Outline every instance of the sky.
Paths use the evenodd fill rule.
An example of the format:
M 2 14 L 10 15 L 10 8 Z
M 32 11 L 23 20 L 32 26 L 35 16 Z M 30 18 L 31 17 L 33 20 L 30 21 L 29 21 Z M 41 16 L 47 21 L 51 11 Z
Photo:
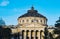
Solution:
M 58 20 L 60 15 L 60 0 L 0 0 L 0 18 L 1 18 L 5 21 L 6 25 L 17 25 L 18 23 L 17 18 L 18 20 L 18 17 L 26 13 L 28 9 L 29 10 L 32 6 L 33 5 L 36 10 L 38 10 L 39 13 L 47 17 L 48 21 L 47 24 L 49 25 L 53 25 L 57 22 L 55 21 Z

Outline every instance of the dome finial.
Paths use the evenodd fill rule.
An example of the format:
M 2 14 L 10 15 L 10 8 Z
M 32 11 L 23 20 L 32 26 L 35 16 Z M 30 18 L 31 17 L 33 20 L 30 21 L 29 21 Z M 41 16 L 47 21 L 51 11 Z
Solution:
M 34 10 L 34 8 L 32 4 L 31 10 Z

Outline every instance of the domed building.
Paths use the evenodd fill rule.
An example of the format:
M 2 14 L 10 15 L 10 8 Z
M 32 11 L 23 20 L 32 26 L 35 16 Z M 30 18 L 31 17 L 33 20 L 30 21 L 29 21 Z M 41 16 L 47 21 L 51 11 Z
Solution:
M 55 27 L 52 27 L 47 25 L 47 21 L 48 19 L 44 16 L 38 12 L 37 10 L 34 9 L 34 7 L 31 7 L 31 9 L 27 11 L 26 13 L 18 17 L 17 21 L 18 20 L 18 24 L 14 26 L 14 25 L 5 26 L 5 22 L 2 19 L 0 19 L 0 26 L 3 26 L 3 28 L 9 28 L 11 32 L 10 32 L 10 35 L 9 36 L 7 36 L 7 38 L 6 37 L 4 39 L 12 38 L 11 39 L 59 39 L 60 38 L 60 33 L 57 34 L 56 32 L 59 32 L 60 31 L 60 17 L 59 20 L 56 21 Z M 6 29 L 5 32 L 2 32 L 2 33 L 8 32 L 9 35 L 9 32 Z M 4 26 L 5 26 L 5 27 Z M 3 38 L 3 37 L 2 38 Z
M 18 26 L 18 31 L 21 33 L 22 37 L 22 39 L 43 39 L 44 37 L 44 30 L 46 26 L 47 28 L 47 18 L 44 16 L 38 13 L 38 11 L 33 8 L 35 7 L 31 7 L 31 9 L 27 11 L 28 12 L 23 15 L 19 17 L 18 18 L 18 24 L 17 28 Z
M 18 25 L 13 28 L 11 28 L 12 32 L 13 35 L 17 37 L 14 38 L 16 39 L 20 37 L 20 39 L 53 39 L 53 35 L 54 27 L 48 27 L 47 22 L 48 19 L 37 11 L 37 10 L 34 9 L 34 7 L 31 7 L 31 9 L 27 11 L 28 12 L 18 17 Z M 18 37 L 18 35 L 19 35 L 19 36 Z M 54 38 L 55 38 L 55 37 L 54 36 Z
M 5 26 L 5 22 L 1 17 L 0 22 L 0 26 Z
M 19 16 L 17 20 L 18 20 L 18 24 L 14 26 L 14 25 L 5 26 L 5 23 L 4 20 L 0 19 L 0 26 L 3 26 L 3 28 L 7 28 L 12 30 L 10 30 L 10 35 L 6 37 L 6 35 L 4 39 L 8 39 L 10 37 L 10 39 L 60 39 L 60 33 L 56 34 L 55 31 L 59 30 L 58 32 L 60 31 L 60 17 L 59 20 L 56 21 L 55 27 L 52 27 L 51 26 L 50 27 L 47 25 L 47 21 L 48 19 L 46 17 L 39 13 L 38 11 L 34 9 L 34 7 L 31 7 L 31 9 L 27 11 L 27 12 L 24 14 L 23 15 Z M 9 34 L 9 32 L 8 31 L 9 31 L 9 30 L 8 31 L 6 29 L 5 32 L 2 32 L 2 33 L 8 32 L 7 34 Z M 4 26 L 5 26 L 5 27 Z M 2 34 L 3 35 L 3 34 Z M 2 38 L 3 38 L 3 37 Z

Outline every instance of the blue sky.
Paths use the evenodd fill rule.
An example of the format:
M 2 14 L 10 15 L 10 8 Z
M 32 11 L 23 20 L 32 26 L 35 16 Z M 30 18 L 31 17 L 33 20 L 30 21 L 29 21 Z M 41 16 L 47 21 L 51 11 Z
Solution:
M 48 21 L 48 25 L 54 25 L 56 20 L 58 20 L 60 15 L 60 0 L 0 0 L 0 19 L 2 16 L 3 19 L 6 23 L 6 25 L 11 25 L 9 24 L 13 25 L 11 24 L 16 25 L 18 23 L 17 18 L 23 14 L 25 14 L 27 11 L 28 10 L 30 9 L 32 5 L 33 5 L 36 10 L 38 10 L 39 13 L 47 17 Z

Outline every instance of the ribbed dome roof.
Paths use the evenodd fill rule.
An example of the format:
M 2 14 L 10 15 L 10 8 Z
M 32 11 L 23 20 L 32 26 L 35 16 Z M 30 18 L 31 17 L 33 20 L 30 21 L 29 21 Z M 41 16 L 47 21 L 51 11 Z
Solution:
M 48 19 L 46 17 L 40 14 L 39 14 L 37 10 L 34 10 L 34 7 L 31 7 L 31 10 L 28 10 L 27 13 L 19 17 L 19 18 L 26 17 L 40 17 Z

